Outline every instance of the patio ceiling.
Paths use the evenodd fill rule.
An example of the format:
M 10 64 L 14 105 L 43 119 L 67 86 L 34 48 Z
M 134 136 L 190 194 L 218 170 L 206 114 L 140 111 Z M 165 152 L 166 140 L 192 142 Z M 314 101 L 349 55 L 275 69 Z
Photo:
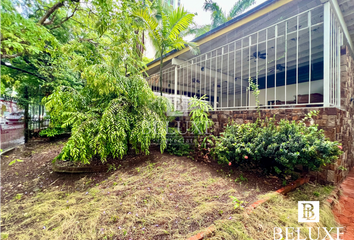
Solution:
M 339 7 L 342 13 L 343 18 L 346 24 L 348 32 L 351 38 L 351 42 L 353 43 L 354 35 L 354 0 L 337 0 Z M 354 52 L 354 49 L 352 49 L 353 50 Z

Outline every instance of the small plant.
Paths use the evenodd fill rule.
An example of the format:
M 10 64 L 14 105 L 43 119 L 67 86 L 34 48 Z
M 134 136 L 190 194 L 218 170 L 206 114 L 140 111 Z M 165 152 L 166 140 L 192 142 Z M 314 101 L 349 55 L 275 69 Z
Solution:
M 341 171 L 347 171 L 348 169 L 347 168 L 343 166 L 339 166 L 337 169 Z
M 257 109 L 257 113 L 259 114 L 260 117 L 260 108 L 259 93 L 260 95 L 259 85 L 255 83 L 253 79 L 251 78 L 249 78 L 249 85 L 248 90 L 251 91 L 252 91 L 252 93 L 255 98 L 256 105 Z
M 286 186 L 287 185 L 287 181 L 284 179 L 282 182 L 282 186 Z
M 23 194 L 15 194 L 17 195 L 13 198 L 16 200 L 21 200 Z
M 319 197 L 320 195 L 320 193 L 316 191 L 312 193 L 315 195 L 313 196 Z
M 235 179 L 235 182 L 248 182 L 248 179 L 241 174 L 238 178 Z
M 209 114 L 209 111 L 213 109 L 212 108 L 210 104 L 206 101 L 207 99 L 206 95 L 204 95 L 198 99 L 195 95 L 194 97 L 190 99 L 189 107 L 190 113 L 190 119 L 192 123 L 189 129 L 195 136 L 199 136 L 205 134 L 209 128 L 213 126 L 213 121 L 208 118 Z
M 8 233 L 1 233 L 1 239 L 8 239 L 9 235 Z
M 236 209 L 240 209 L 242 210 L 244 209 L 242 205 L 244 202 L 244 201 L 239 200 L 239 199 L 233 196 L 229 196 L 232 200 L 233 203 L 235 203 L 234 207 L 235 211 Z
M 116 171 L 117 168 L 116 168 L 115 164 L 108 164 L 108 168 L 107 173 L 111 171 Z
M 187 143 L 185 143 L 184 139 L 181 133 L 175 128 L 169 128 L 168 131 L 168 133 L 166 137 L 167 141 L 166 146 L 166 151 L 172 155 L 180 156 L 184 156 L 190 154 L 191 148 L 190 150 L 190 145 Z

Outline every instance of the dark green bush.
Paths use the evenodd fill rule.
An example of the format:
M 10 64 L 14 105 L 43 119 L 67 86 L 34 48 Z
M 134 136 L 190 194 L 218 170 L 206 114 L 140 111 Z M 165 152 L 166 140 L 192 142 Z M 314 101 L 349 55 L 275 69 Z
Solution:
M 233 123 L 227 126 L 225 131 L 222 136 L 218 141 L 214 150 L 214 154 L 220 163 L 227 163 L 229 162 L 250 167 L 259 167 L 267 173 L 286 174 L 292 173 L 297 165 L 301 165 L 306 168 L 312 171 L 317 170 L 321 167 L 334 162 L 342 152 L 340 150 L 338 146 L 338 142 L 332 142 L 326 139 L 323 130 L 319 130 L 316 124 L 308 127 L 302 122 L 282 120 L 276 125 L 273 119 L 265 120 L 258 120 L 254 123 L 242 124 L 240 125 Z
M 175 128 L 169 128 L 168 131 L 168 133 L 166 137 L 167 140 L 166 149 L 167 152 L 173 155 L 182 156 L 187 155 L 190 153 L 191 149 L 190 150 L 190 145 L 184 142 L 184 139 L 181 133 Z

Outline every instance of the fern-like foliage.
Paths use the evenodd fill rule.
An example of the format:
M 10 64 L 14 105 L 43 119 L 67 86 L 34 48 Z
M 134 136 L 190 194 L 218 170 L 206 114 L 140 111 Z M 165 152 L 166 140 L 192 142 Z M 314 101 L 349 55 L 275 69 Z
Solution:
M 51 115 L 62 121 L 62 127 L 72 126 L 72 134 L 64 148 L 56 159 L 67 160 L 88 164 L 93 157 L 98 157 L 104 162 L 109 155 L 114 158 L 123 157 L 127 152 L 129 148 L 135 149 L 136 153 L 143 152 L 148 155 L 151 142 L 155 141 L 160 143 L 161 151 L 166 147 L 166 112 L 168 103 L 165 98 L 155 96 L 144 79 L 140 75 L 136 75 L 128 77 L 122 76 L 114 78 L 114 84 L 111 84 L 113 80 L 101 81 L 97 83 L 88 81 L 88 85 L 79 91 L 69 87 L 60 87 L 51 95 L 45 99 L 46 107 L 50 112 Z M 106 76 L 111 76 L 114 74 L 110 73 Z

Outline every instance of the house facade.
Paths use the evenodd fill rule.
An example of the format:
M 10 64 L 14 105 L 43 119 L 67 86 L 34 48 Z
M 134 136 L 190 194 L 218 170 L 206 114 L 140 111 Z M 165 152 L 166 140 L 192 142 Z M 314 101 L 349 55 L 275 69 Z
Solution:
M 338 162 L 319 173 L 313 173 L 314 177 L 321 181 L 337 183 L 342 181 L 354 163 L 354 141 L 353 137 L 354 105 L 354 64 L 353 60 L 354 18 L 354 0 L 269 0 L 257 7 L 194 40 L 199 45 L 200 54 L 194 55 L 187 49 L 170 52 L 164 56 L 162 92 L 171 98 L 177 110 L 185 110 L 182 103 L 188 97 L 206 95 L 214 111 L 210 117 L 217 123 L 216 132 L 222 131 L 225 124 L 231 119 L 239 123 L 254 121 L 258 117 L 256 99 L 250 87 L 250 80 L 257 84 L 260 91 L 258 99 L 262 117 L 275 117 L 281 119 L 297 120 L 313 109 L 321 112 L 314 120 L 331 140 L 342 142 L 344 153 Z M 160 92 L 159 75 L 159 58 L 148 64 L 147 80 L 153 91 Z

